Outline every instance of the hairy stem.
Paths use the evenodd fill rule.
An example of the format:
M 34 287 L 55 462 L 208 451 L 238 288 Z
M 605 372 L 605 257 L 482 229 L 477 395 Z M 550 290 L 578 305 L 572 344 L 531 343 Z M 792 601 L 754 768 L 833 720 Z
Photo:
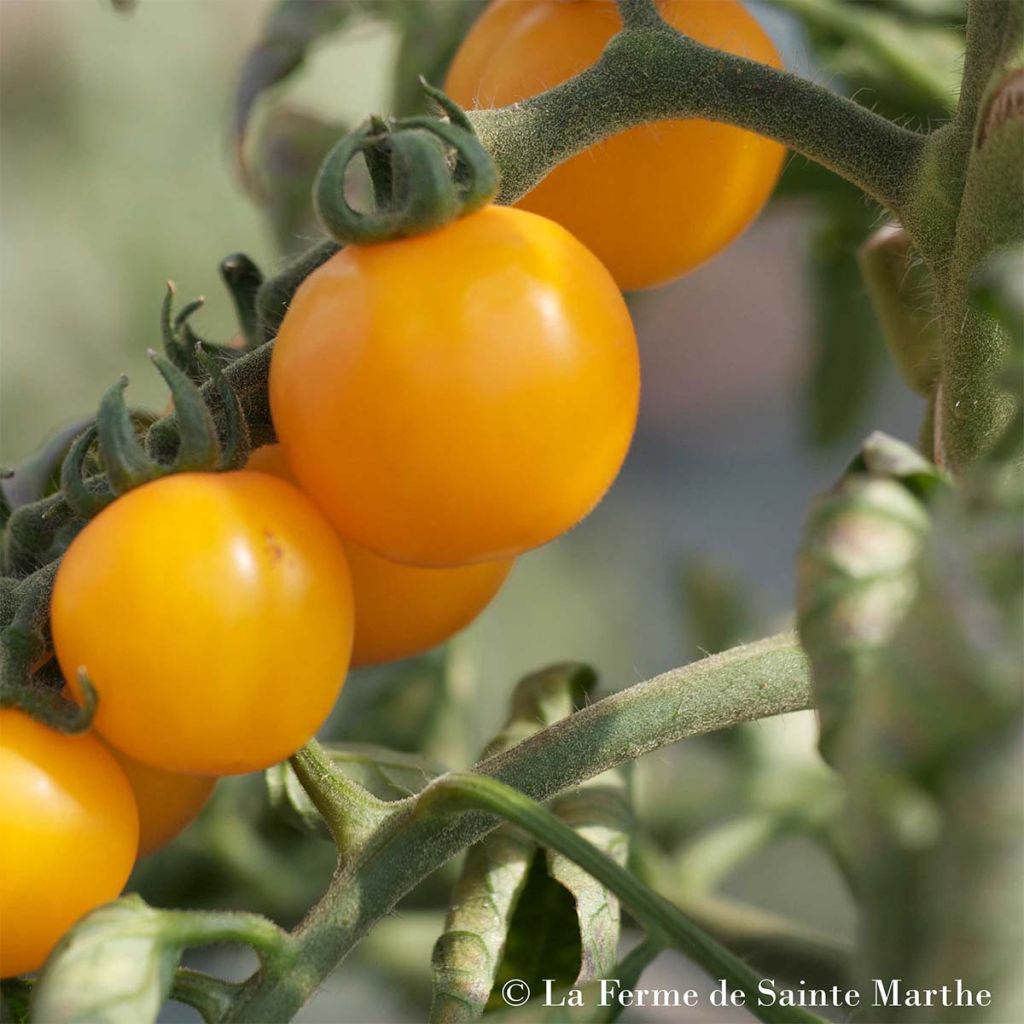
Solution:
M 648 5 L 636 3 L 624 8 L 630 26 L 612 39 L 596 64 L 555 88 L 505 108 L 475 111 L 469 115 L 476 131 L 496 160 L 500 175 L 499 201 L 512 202 L 527 192 L 556 165 L 603 138 L 639 124 L 665 119 L 697 117 L 736 125 L 774 139 L 843 176 L 899 215 L 911 193 L 926 137 L 895 124 L 848 99 L 793 74 L 705 46 L 650 17 Z
M 507 751 L 478 763 L 476 771 L 509 785 L 540 801 L 628 760 L 687 737 L 730 727 L 738 723 L 811 707 L 808 665 L 794 634 L 786 633 L 716 655 L 638 684 L 587 707 Z M 401 897 L 451 857 L 483 836 L 499 823 L 493 815 L 477 812 L 425 820 L 414 812 L 415 800 L 409 800 L 403 813 L 394 816 L 337 872 L 327 892 L 296 932 L 299 955 L 287 980 L 254 975 L 228 1019 L 250 1023 L 289 1019 L 342 959 L 379 919 L 390 912 Z

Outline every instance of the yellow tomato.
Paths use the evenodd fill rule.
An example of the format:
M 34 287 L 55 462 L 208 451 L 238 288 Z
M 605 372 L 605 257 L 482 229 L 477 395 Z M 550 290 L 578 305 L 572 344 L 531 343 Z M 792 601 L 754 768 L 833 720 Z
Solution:
M 106 741 L 138 761 L 170 771 L 212 775 L 240 773 L 264 768 L 286 758 L 311 737 L 327 716 L 344 681 L 351 651 L 352 607 L 348 570 L 341 541 L 310 501 L 295 488 L 264 473 L 238 472 L 217 474 L 187 473 L 165 477 L 126 493 L 94 518 L 72 542 L 57 573 L 51 606 L 54 646 L 64 677 L 77 689 L 79 668 L 85 668 L 100 698 L 93 725 Z
M 215 777 L 170 772 L 144 764 L 127 756 L 113 747 L 108 748 L 120 765 L 131 787 L 138 808 L 139 822 L 138 857 L 145 856 L 164 846 L 188 825 L 198 814 L 208 800 L 217 780 Z
M 786 150 L 778 143 L 732 126 L 700 120 L 672 120 L 640 126 L 606 139 L 557 167 L 517 205 L 562 223 L 603 261 L 623 289 L 644 288 L 664 282 L 696 267 L 732 242 L 756 217 L 775 186 Z M 455 101 L 469 108 L 501 107 L 549 89 L 592 65 L 622 24 L 613 0 L 494 0 L 473 25 L 451 65 L 445 89 Z M 701 43 L 779 68 L 782 59 L 755 19 L 735 0 L 660 0 L 659 9 L 667 23 Z
M 352 580 L 355 621 L 352 661 L 353 667 L 396 660 L 422 652 L 441 643 L 475 619 L 497 593 L 514 564 L 512 559 L 444 569 L 424 569 L 402 565 L 379 557 L 359 545 L 343 540 Z M 247 468 L 293 480 L 279 445 L 266 445 L 252 452 Z
M 138 815 L 129 782 L 108 750 L 92 735 L 62 735 L 14 709 L 0 710 L 0 976 L 11 976 L 39 969 L 64 932 L 83 914 L 118 896 L 134 864 L 138 840 Z
M 271 364 L 270 395 L 275 429 L 295 478 L 345 537 L 390 560 L 428 568 L 505 559 L 551 540 L 577 523 L 600 500 L 620 469 L 636 424 L 640 372 L 635 336 L 626 306 L 608 272 L 584 246 L 554 222 L 519 210 L 488 206 L 431 233 L 371 245 L 346 247 L 309 276 L 295 294 L 277 336 Z

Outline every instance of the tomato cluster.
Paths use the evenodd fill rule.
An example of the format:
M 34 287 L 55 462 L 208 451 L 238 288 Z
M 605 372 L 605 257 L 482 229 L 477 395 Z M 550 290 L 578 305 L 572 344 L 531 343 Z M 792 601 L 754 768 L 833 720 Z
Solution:
M 219 776 L 263 769 L 293 754 L 327 719 L 350 667 L 393 660 L 429 649 L 469 623 L 494 598 L 518 555 L 563 534 L 595 507 L 619 471 L 635 427 L 640 393 L 636 336 L 619 288 L 649 285 L 681 273 L 723 247 L 754 217 L 775 181 L 782 155 L 779 146 L 728 126 L 673 122 L 619 135 L 557 169 L 515 208 L 486 206 L 426 234 L 344 247 L 303 280 L 280 323 L 271 362 L 268 394 L 278 443 L 255 450 L 242 471 L 175 473 L 126 491 L 85 526 L 64 554 L 54 585 L 50 615 L 55 652 L 71 698 L 84 701 L 87 679 L 99 698 L 90 734 L 60 735 L 16 710 L 0 711 L 0 832 L 4 835 L 0 911 L 5 920 L 0 975 L 37 969 L 65 929 L 82 913 L 118 894 L 136 858 L 166 843 L 199 812 Z M 591 63 L 620 24 L 613 3 L 496 0 L 478 20 L 453 63 L 448 88 L 464 103 L 504 104 L 549 87 Z M 663 0 L 665 19 L 700 40 L 771 64 L 779 61 L 768 39 L 734 1 Z M 73 877 L 73 885 L 53 886 L 55 876 Z

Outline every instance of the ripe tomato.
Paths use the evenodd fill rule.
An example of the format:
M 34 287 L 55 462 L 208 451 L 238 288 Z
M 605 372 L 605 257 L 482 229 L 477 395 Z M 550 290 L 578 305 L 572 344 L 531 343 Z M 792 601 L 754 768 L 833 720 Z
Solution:
M 503 583 L 515 562 L 511 559 L 443 569 L 426 569 L 402 565 L 379 557 L 353 542 L 343 540 L 352 580 L 355 624 L 352 658 L 353 667 L 390 661 L 411 656 L 436 646 L 469 624 L 489 604 Z M 246 468 L 273 474 L 289 481 L 294 481 L 279 445 L 266 445 L 252 452 Z
M 518 210 L 490 205 L 431 233 L 372 245 L 346 247 L 309 276 L 298 289 L 278 333 L 269 373 L 271 406 L 278 437 L 294 476 L 344 536 L 393 561 L 430 568 L 507 558 L 559 536 L 589 512 L 616 477 L 635 427 L 639 388 L 638 352 L 631 320 L 617 287 L 597 259 L 565 230 L 549 220 Z
M 728 245 L 752 222 L 772 192 L 786 151 L 780 144 L 732 126 L 700 120 L 676 120 L 641 126 L 604 140 L 557 167 L 517 205 L 561 222 L 603 261 L 623 289 L 643 288 L 662 283 L 696 267 Z M 470 29 L 450 68 L 445 90 L 462 106 L 482 108 L 504 106 L 551 88 L 593 64 L 621 23 L 613 0 L 494 0 Z M 772 42 L 737 0 L 659 0 L 660 13 L 671 26 L 703 43 L 776 67 L 782 62 Z
M 84 666 L 100 697 L 94 724 L 105 740 L 134 759 L 165 770 L 209 775 L 232 774 L 264 768 L 290 755 L 314 733 L 330 711 L 344 679 L 350 657 L 353 615 L 348 571 L 342 546 L 328 523 L 296 488 L 264 474 L 238 472 L 217 474 L 185 473 L 160 479 L 122 495 L 84 528 L 66 552 L 56 577 L 51 612 L 54 646 L 65 678 L 76 689 L 79 668 Z
M 108 747 L 120 765 L 131 787 L 138 808 L 139 822 L 138 857 L 145 856 L 164 846 L 188 825 L 205 805 L 217 781 L 215 777 L 170 772 L 144 764 L 127 756 L 113 747 Z
M 64 932 L 82 915 L 119 895 L 134 864 L 138 839 L 138 815 L 129 783 L 108 750 L 93 735 L 61 735 L 15 709 L 0 710 L 0 976 L 7 977 L 39 969 Z

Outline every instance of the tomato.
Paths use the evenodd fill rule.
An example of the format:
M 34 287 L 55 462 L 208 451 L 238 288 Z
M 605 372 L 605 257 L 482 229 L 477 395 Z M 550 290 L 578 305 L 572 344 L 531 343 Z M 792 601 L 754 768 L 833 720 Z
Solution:
M 442 569 L 426 569 L 402 565 L 379 557 L 357 544 L 343 540 L 352 580 L 355 626 L 352 659 L 353 666 L 381 663 L 411 656 L 436 646 L 469 624 L 490 602 L 502 585 L 515 561 L 510 559 Z M 279 445 L 265 445 L 251 454 L 247 467 L 293 480 Z
M 263 473 L 237 472 L 216 474 L 182 473 L 157 480 L 124 494 L 92 520 L 72 542 L 56 575 L 51 612 L 54 646 L 64 677 L 76 688 L 79 668 L 85 668 L 100 698 L 93 725 L 108 743 L 140 762 L 170 771 L 215 775 L 241 773 L 266 767 L 287 757 L 311 737 L 329 713 L 344 680 L 350 656 L 353 615 L 349 576 L 342 545 L 329 525 L 299 490 Z
M 301 284 L 280 327 L 271 363 L 270 398 L 276 432 L 295 478 L 345 537 L 390 560 L 428 568 L 505 559 L 557 537 L 588 513 L 610 486 L 628 449 L 638 413 L 639 371 L 635 334 L 622 296 L 598 259 L 554 222 L 516 209 L 488 206 L 431 233 L 367 246 L 347 246 Z
M 11 976 L 39 969 L 64 932 L 85 913 L 118 896 L 134 864 L 138 839 L 138 815 L 129 782 L 108 750 L 93 735 L 61 735 L 15 709 L 0 710 L 0 976 Z
M 217 781 L 215 777 L 170 772 L 144 764 L 127 756 L 113 747 L 108 747 L 122 769 L 130 785 L 138 808 L 139 822 L 138 857 L 145 856 L 164 846 L 188 825 L 205 805 Z
M 637 127 L 600 142 L 557 167 L 517 205 L 561 222 L 603 261 L 623 289 L 646 288 L 689 271 L 722 250 L 752 222 L 774 189 L 786 150 L 780 144 L 732 126 L 700 120 L 674 120 Z M 502 107 L 548 89 L 592 65 L 621 23 L 613 0 L 494 0 L 472 26 L 450 68 L 445 90 L 465 107 Z M 736 0 L 660 0 L 660 13 L 670 25 L 701 42 L 779 68 L 782 60 L 764 31 Z

